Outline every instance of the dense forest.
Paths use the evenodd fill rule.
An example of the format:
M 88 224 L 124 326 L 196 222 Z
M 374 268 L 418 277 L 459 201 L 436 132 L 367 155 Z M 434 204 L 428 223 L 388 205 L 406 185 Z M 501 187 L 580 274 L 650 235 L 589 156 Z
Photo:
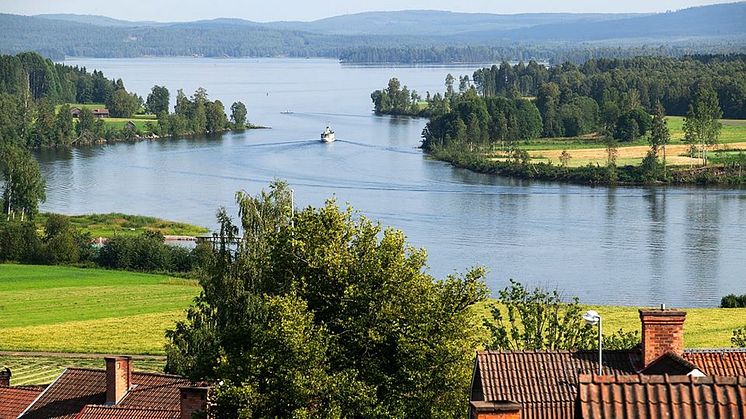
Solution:
M 169 113 L 170 92 L 163 86 L 154 86 L 146 100 L 133 93 L 127 91 L 123 81 L 107 79 L 100 71 L 87 72 L 85 68 L 56 64 L 35 53 L 22 53 L 15 56 L 0 56 L 0 145 L 10 143 L 29 148 L 54 147 L 123 139 L 132 139 L 147 135 L 170 136 L 217 133 L 229 129 L 243 129 L 246 125 L 246 106 L 238 101 L 231 106 L 231 122 L 226 114 L 225 106 L 218 100 L 209 100 L 206 90 L 199 88 L 190 99 L 181 90 L 177 93 L 175 113 Z M 152 118 L 142 126 L 127 123 L 123 127 L 106 123 L 106 118 L 95 118 L 90 108 L 82 107 L 77 118 L 73 117 L 69 103 L 82 104 L 100 104 L 106 107 L 111 117 L 130 118 L 148 112 Z
M 668 115 L 686 116 L 691 112 L 690 105 L 700 93 L 713 91 L 722 118 L 746 119 L 746 55 L 694 56 L 678 59 L 662 57 L 640 57 L 625 59 L 592 59 L 579 66 L 569 63 L 553 67 L 544 66 L 533 61 L 511 65 L 507 63 L 477 70 L 471 76 L 447 77 L 444 94 L 427 92 L 423 107 L 420 94 L 409 90 L 394 78 L 386 88 L 373 92 L 371 96 L 376 113 L 431 116 L 423 134 L 423 147 L 428 150 L 437 145 L 444 146 L 454 141 L 485 145 L 518 141 L 540 137 L 573 137 L 596 132 L 607 134 L 621 141 L 633 141 L 647 133 L 653 123 L 650 116 L 659 102 Z

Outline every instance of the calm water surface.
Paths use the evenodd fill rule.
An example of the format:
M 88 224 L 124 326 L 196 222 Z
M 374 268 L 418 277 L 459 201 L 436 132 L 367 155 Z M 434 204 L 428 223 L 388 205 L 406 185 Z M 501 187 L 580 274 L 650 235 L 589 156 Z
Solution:
M 155 59 L 76 59 L 67 63 L 103 70 L 108 77 L 122 78 L 127 88 L 145 97 L 153 84 L 167 85 L 174 99 L 177 87 L 192 93 L 199 85 L 228 106 L 237 99 L 247 104 L 250 121 L 274 128 L 209 138 L 101 146 L 41 153 L 40 158 L 49 189 L 43 209 L 71 214 L 114 211 L 150 215 L 213 226 L 215 210 L 222 204 L 232 208 L 234 191 L 243 189 L 254 194 L 275 178 L 287 179 L 294 188 L 298 205 L 320 205 L 332 195 L 372 218 L 405 231 L 412 243 L 428 249 L 431 274 L 441 276 L 481 264 L 489 268 L 488 283 L 493 291 L 504 287 L 510 278 L 537 285 L 557 287 L 588 302 L 614 304 L 700 306 L 717 305 L 721 296 L 729 292 L 746 293 L 746 193 L 742 190 L 679 188 L 600 188 L 510 180 L 475 174 L 424 158 L 417 148 L 424 120 L 373 116 L 369 93 L 384 86 L 393 75 L 421 93 L 442 91 L 445 74 L 470 74 L 471 68 L 392 68 L 348 67 L 329 60 L 159 58 Z M 327 123 L 336 130 L 338 142 L 324 145 L 316 140 Z

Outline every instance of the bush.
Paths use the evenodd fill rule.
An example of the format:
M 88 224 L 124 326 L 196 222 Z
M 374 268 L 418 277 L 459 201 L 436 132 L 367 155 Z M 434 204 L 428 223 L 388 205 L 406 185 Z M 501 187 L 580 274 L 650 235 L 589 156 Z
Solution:
M 739 296 L 733 294 L 729 294 L 721 299 L 721 303 L 720 308 L 742 308 L 746 307 L 746 294 Z
M 0 223 L 0 261 L 11 261 L 27 263 L 33 263 L 41 260 L 42 244 L 40 239 L 36 232 L 35 225 L 31 222 L 7 222 L 5 223 Z

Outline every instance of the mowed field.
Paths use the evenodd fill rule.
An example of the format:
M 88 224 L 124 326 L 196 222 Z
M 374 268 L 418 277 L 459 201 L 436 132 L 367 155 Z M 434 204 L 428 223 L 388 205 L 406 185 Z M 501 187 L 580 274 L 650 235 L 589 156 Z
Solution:
M 163 354 L 165 341 L 164 333 L 176 320 L 184 318 L 184 311 L 201 289 L 195 281 L 171 278 L 166 276 L 94 269 L 82 269 L 67 267 L 33 266 L 0 264 L 0 351 L 44 351 L 86 353 Z
M 538 139 L 520 146 L 528 151 L 534 162 L 546 162 L 550 161 L 555 164 L 559 164 L 562 151 L 567 150 L 571 157 L 568 166 L 577 167 L 597 163 L 605 166 L 607 155 L 605 146 L 599 137 L 592 135 L 581 137 L 553 139 Z M 672 116 L 667 118 L 669 129 L 671 133 L 671 141 L 667 149 L 667 164 L 680 166 L 701 164 L 701 160 L 688 157 L 688 145 L 682 142 L 684 137 L 683 124 L 683 117 Z M 711 148 L 710 155 L 714 156 L 714 150 L 746 150 L 746 120 L 720 120 L 723 126 L 720 137 L 720 145 Z M 617 165 L 637 165 L 642 161 L 649 149 L 647 136 L 632 143 L 618 143 Z

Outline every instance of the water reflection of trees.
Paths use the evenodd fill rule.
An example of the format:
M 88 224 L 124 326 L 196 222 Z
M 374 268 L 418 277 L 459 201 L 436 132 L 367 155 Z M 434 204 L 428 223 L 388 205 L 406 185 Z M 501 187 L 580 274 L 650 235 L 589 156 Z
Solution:
M 684 244 L 684 251 L 687 276 L 687 295 L 716 296 L 718 287 L 716 281 L 718 276 L 720 249 L 720 220 L 721 200 L 719 196 L 711 196 L 705 192 L 691 195 L 687 201 L 685 217 L 688 229 L 685 235 Z
M 649 285 L 649 289 L 650 295 L 658 296 L 664 294 L 664 279 L 666 275 L 665 263 L 666 259 L 666 200 L 667 194 L 665 190 L 661 190 L 657 188 L 652 188 L 643 196 L 648 205 L 648 237 L 646 245 L 649 252 L 649 264 L 651 273 Z

